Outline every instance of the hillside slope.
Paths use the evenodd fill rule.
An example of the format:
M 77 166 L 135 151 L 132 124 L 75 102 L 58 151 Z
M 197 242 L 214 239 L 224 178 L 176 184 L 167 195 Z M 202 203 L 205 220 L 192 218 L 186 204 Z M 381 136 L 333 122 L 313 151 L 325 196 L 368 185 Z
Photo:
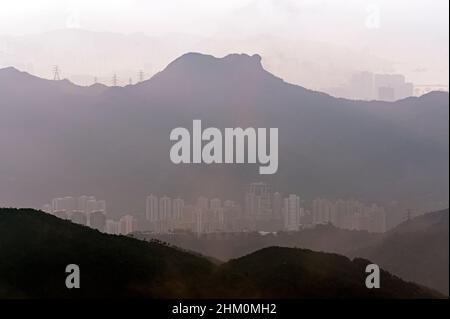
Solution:
M 449 210 L 445 210 L 426 214 L 405 222 L 401 224 L 389 232 L 377 243 L 358 250 L 349 255 L 360 256 L 377 262 L 383 268 L 407 280 L 410 280 L 438 290 L 447 295 L 449 294 Z
M 229 262 L 221 266 L 219 273 L 220 282 L 225 282 L 233 289 L 223 293 L 230 297 L 235 296 L 251 298 L 346 298 L 350 296 L 354 298 L 427 298 L 434 293 L 430 290 L 411 283 L 407 283 L 397 277 L 393 276 L 387 272 L 382 271 L 380 277 L 380 289 L 367 289 L 364 284 L 366 276 L 365 269 L 369 261 L 362 259 L 356 259 L 352 261 L 346 257 L 334 254 L 314 252 L 309 250 L 290 248 L 270 247 Z
M 122 236 L 105 235 L 86 227 L 80 226 L 43 213 L 30 210 L 20 210 L 0 209 L 0 297 L 37 297 L 41 298 L 78 297 L 138 297 L 161 298 L 196 297 L 203 294 L 202 278 L 211 274 L 214 266 L 207 259 L 196 256 L 156 243 L 149 243 Z M 68 290 L 65 286 L 65 266 L 74 263 L 80 267 L 81 277 L 81 289 Z
M 316 227 L 294 232 L 287 232 L 281 231 L 274 233 L 246 232 L 224 233 L 207 233 L 199 235 L 191 232 L 177 232 L 166 234 L 156 234 L 152 232 L 136 232 L 134 235 L 138 238 L 145 240 L 157 239 L 185 249 L 195 251 L 218 259 L 224 261 L 234 258 L 238 258 L 261 249 L 273 246 L 300 248 L 346 255 L 351 252 L 376 243 L 382 238 L 382 234 L 351 230 L 339 229 L 328 223 L 328 225 L 317 225 Z
M 342 256 L 297 249 L 273 248 L 262 250 L 218 266 L 201 256 L 191 254 L 156 242 L 150 243 L 127 237 L 102 234 L 97 231 L 33 210 L 0 209 L 0 298 L 71 298 L 78 297 L 97 298 L 101 297 L 162 298 L 222 298 L 226 297 L 241 298 L 284 298 L 438 298 L 443 296 L 426 288 L 407 282 L 383 272 L 381 276 L 382 287 L 376 291 L 365 288 L 365 266 L 369 261 L 357 260 L 352 261 Z M 79 265 L 81 274 L 81 288 L 68 290 L 65 286 L 65 266 L 74 263 Z
M 156 234 L 143 232 L 136 233 L 136 237 L 148 240 L 155 238 L 171 244 L 217 258 L 226 261 L 232 258 L 238 258 L 255 251 L 272 246 L 295 247 L 339 254 L 350 257 L 363 257 L 377 263 L 388 271 L 405 279 L 425 285 L 448 295 L 449 291 L 449 221 L 448 210 L 444 210 L 425 214 L 402 223 L 385 234 L 377 234 L 361 231 L 339 229 L 331 225 L 319 225 L 312 229 L 306 229 L 296 232 L 284 232 L 261 234 L 256 232 L 244 233 L 205 234 L 201 236 L 191 233 Z
M 407 202 L 409 207 L 448 202 L 448 135 L 449 93 L 434 92 L 418 98 L 410 98 L 390 103 L 375 101 L 370 102 L 339 99 L 287 83 L 264 69 L 259 55 L 231 54 L 222 58 L 196 53 L 187 53 L 178 58 L 149 80 L 125 87 L 82 87 L 37 78 L 10 68 L 0 70 L 0 147 L 2 154 L 0 165 L 0 202 L 16 207 L 39 207 L 53 197 L 81 194 L 92 194 L 108 202 L 109 213 L 116 216 L 125 211 L 143 212 L 145 197 L 150 193 L 173 195 L 178 194 L 186 199 L 194 199 L 201 195 L 242 200 L 245 187 L 248 183 L 263 179 L 283 194 L 301 194 L 307 200 L 321 195 L 326 198 L 356 198 L 378 202 Z M 172 128 L 183 127 L 192 130 L 193 119 L 202 119 L 202 126 L 223 129 L 229 127 L 279 128 L 278 174 L 261 176 L 256 165 L 174 165 L 169 158 L 169 150 L 173 144 L 169 138 Z

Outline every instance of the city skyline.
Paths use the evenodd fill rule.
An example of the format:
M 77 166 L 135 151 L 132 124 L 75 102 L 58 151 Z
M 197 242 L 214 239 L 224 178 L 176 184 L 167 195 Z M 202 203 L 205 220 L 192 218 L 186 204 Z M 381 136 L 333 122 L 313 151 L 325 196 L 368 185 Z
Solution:
M 145 201 L 145 215 L 130 212 L 123 214 L 118 220 L 108 217 L 105 200 L 98 200 L 93 196 L 84 195 L 77 198 L 70 196 L 52 199 L 52 204 L 43 205 L 42 210 L 49 214 L 111 234 L 127 234 L 137 231 L 150 231 L 156 234 L 161 234 L 184 230 L 199 234 L 219 232 L 262 231 L 268 232 L 285 231 L 297 231 L 323 224 L 331 224 L 338 228 L 354 230 L 365 230 L 371 232 L 387 232 L 386 213 L 383 207 L 373 203 L 368 205 L 353 199 L 338 199 L 334 201 L 319 197 L 307 204 L 297 194 L 286 194 L 284 197 L 281 193 L 272 191 L 272 186 L 262 182 L 256 182 L 249 185 L 241 203 L 228 199 L 210 198 L 200 195 L 193 204 L 179 197 L 174 198 L 164 195 L 149 194 Z
M 449 294 L 449 0 L 91 0 L 1 0 L 0 5 L 0 299 L 142 299 L 153 317 L 280 316 L 304 313 L 304 306 L 294 299 L 446 299 Z

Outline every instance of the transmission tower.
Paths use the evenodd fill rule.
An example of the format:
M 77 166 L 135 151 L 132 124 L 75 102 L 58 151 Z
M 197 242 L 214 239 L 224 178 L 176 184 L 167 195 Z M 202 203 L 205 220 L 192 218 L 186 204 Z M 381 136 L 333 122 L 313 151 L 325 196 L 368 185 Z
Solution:
M 131 76 L 129 79 L 129 85 L 132 85 L 133 83 Z
M 117 86 L 117 76 L 115 73 L 113 76 L 112 82 L 113 86 Z
M 141 69 L 139 72 L 139 82 L 142 82 L 144 79 L 144 73 Z
M 56 81 L 60 80 L 59 68 L 58 66 L 54 66 L 53 71 L 54 77 L 53 75 L 53 80 L 57 80 Z
M 96 77 L 94 77 L 94 84 L 97 84 L 98 82 L 98 78 Z

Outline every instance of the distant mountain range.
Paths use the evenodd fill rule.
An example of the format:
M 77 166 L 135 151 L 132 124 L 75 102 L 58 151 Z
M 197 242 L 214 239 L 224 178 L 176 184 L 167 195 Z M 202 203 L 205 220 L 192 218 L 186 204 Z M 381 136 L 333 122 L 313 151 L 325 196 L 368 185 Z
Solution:
M 320 225 L 312 229 L 307 229 L 296 232 L 280 232 L 275 234 L 243 233 L 207 234 L 199 237 L 195 234 L 186 233 L 159 235 L 148 233 L 136 233 L 137 238 L 148 239 L 155 238 L 171 244 L 225 261 L 234 258 L 238 258 L 257 250 L 272 246 L 295 247 L 340 254 L 353 258 L 362 257 L 372 261 L 394 274 L 406 280 L 410 280 L 438 290 L 448 296 L 449 290 L 449 214 L 448 209 L 442 211 L 429 213 L 404 222 L 385 234 L 375 234 L 362 231 L 342 230 L 330 225 Z
M 47 32 L 21 36 L 12 36 L 0 35 L 0 67 L 12 66 L 44 78 L 53 78 L 53 65 L 59 65 L 61 78 L 68 78 L 76 83 L 85 85 L 94 83 L 94 76 L 100 82 L 111 85 L 113 74 L 117 74 L 117 85 L 127 85 L 130 77 L 135 84 L 139 78 L 139 73 L 141 69 L 145 80 L 164 68 L 170 62 L 184 53 L 192 51 L 222 56 L 234 52 L 260 53 L 264 58 L 264 64 L 271 71 L 294 83 L 313 88 L 334 87 L 338 84 L 347 82 L 355 70 L 377 70 L 387 72 L 394 70 L 393 62 L 353 48 L 346 48 L 329 43 L 305 40 L 295 41 L 267 34 L 256 36 L 227 36 L 216 34 L 212 37 L 183 34 L 168 34 L 160 36 L 153 36 L 142 33 L 123 34 L 108 32 L 97 32 L 80 29 L 61 29 Z M 401 73 L 405 71 L 395 65 L 395 70 Z M 429 78 L 437 78 L 430 73 Z
M 406 280 L 410 280 L 433 288 L 449 295 L 449 211 L 445 210 L 424 215 L 405 222 L 390 231 L 379 241 L 361 249 L 357 250 L 350 255 L 367 258 L 376 262 L 382 267 Z
M 264 180 L 283 193 L 295 193 L 306 199 L 321 196 L 332 198 L 355 198 L 386 203 L 394 201 L 413 206 L 448 207 L 449 109 L 449 93 L 434 92 L 418 98 L 410 98 L 392 103 L 354 101 L 336 98 L 287 83 L 264 70 L 259 55 L 234 54 L 221 58 L 190 52 L 178 58 L 148 81 L 122 88 L 101 86 L 79 87 L 67 81 L 48 81 L 8 68 L 0 70 L 0 147 L 2 154 L 0 165 L 0 202 L 6 205 L 39 207 L 51 198 L 60 196 L 90 194 L 107 200 L 109 213 L 116 216 L 128 212 L 143 213 L 146 194 L 152 193 L 189 198 L 203 195 L 242 200 L 245 184 L 257 180 Z M 279 169 L 277 175 L 260 177 L 256 165 L 175 165 L 169 160 L 170 132 L 175 127 L 191 127 L 193 119 L 201 119 L 204 126 L 225 127 L 279 127 Z
M 150 243 L 127 237 L 108 235 L 35 210 L 0 209 L 0 255 L 2 259 L 0 266 L 0 298 L 118 298 L 122 297 L 145 298 L 310 298 L 443 298 L 440 294 L 422 286 L 406 282 L 384 271 L 381 272 L 381 289 L 369 289 L 365 287 L 365 268 L 369 261 L 361 259 L 352 260 L 339 255 L 315 252 L 309 250 L 271 247 L 223 264 L 215 264 L 206 258 L 155 242 Z M 80 267 L 80 289 L 66 289 L 65 284 L 65 266 L 74 263 Z

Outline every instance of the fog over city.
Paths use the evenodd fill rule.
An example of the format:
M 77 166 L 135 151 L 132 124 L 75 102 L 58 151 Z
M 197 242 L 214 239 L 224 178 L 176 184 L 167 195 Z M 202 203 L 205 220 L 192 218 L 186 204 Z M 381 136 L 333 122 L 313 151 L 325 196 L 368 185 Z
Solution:
M 449 2 L 445 0 L 92 0 L 0 0 L 0 298 L 64 299 L 69 298 L 137 298 L 145 301 L 171 299 L 160 307 L 177 303 L 172 311 L 179 319 L 185 297 L 194 305 L 196 299 L 243 299 L 249 307 L 263 299 L 291 299 L 449 298 Z M 101 307 L 130 312 L 127 306 L 109 307 Z M 303 314 L 305 303 L 291 305 Z M 152 316 L 163 317 L 156 314 L 153 304 L 148 305 Z
M 359 99 L 391 99 L 391 92 L 379 94 L 377 86 L 385 86 L 386 80 L 376 81 L 370 73 L 369 83 L 375 82 L 375 91 L 362 96 L 354 84 L 360 77 L 361 71 L 376 74 L 398 74 L 401 78 L 387 80 L 387 83 L 411 83 L 405 93 L 393 94 L 393 100 L 410 95 L 420 95 L 432 90 L 448 90 L 448 1 L 358 1 L 294 0 L 194 1 L 60 1 L 52 0 L 30 1 L 5 1 L 0 3 L 0 67 L 13 66 L 44 78 L 54 78 L 54 66 L 59 66 L 60 76 L 80 85 L 90 85 L 97 82 L 109 85 L 127 85 L 152 76 L 180 55 L 192 51 L 206 53 L 221 57 L 231 53 L 261 54 L 266 69 L 287 81 L 311 89 L 323 91 L 336 96 Z

